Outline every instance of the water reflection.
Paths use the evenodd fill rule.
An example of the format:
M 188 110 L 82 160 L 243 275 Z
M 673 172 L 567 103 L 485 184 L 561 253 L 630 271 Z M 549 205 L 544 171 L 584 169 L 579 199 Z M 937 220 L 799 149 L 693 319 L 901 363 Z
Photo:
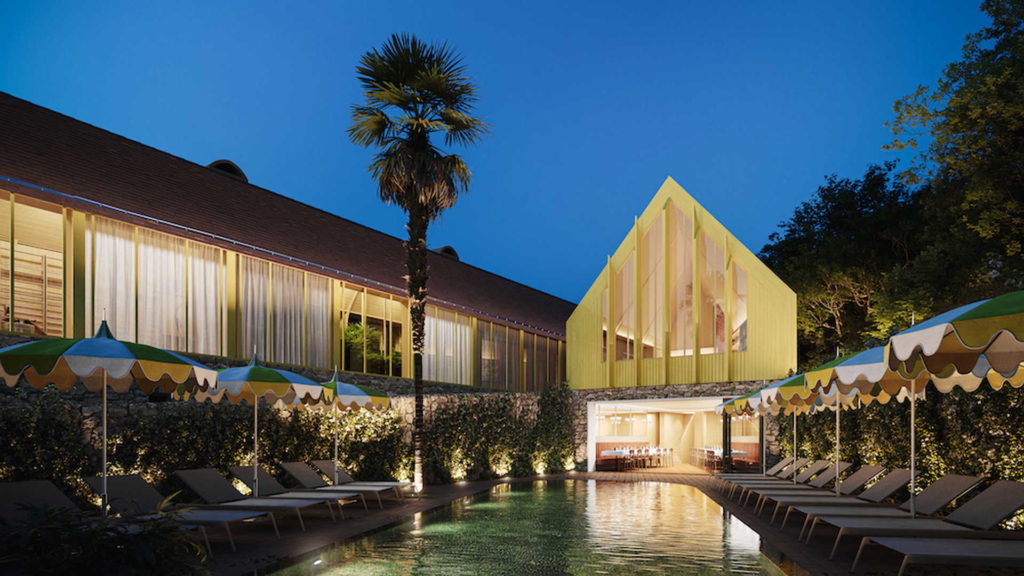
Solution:
M 642 574 L 782 574 L 762 558 L 758 535 L 722 509 L 693 486 L 653 483 L 620 483 L 568 480 L 500 485 L 485 497 L 461 502 L 443 510 L 425 514 L 406 523 L 359 540 L 336 545 L 317 557 L 319 565 L 306 561 L 285 570 L 279 575 L 463 575 L 571 575 L 604 574 L 618 576 Z

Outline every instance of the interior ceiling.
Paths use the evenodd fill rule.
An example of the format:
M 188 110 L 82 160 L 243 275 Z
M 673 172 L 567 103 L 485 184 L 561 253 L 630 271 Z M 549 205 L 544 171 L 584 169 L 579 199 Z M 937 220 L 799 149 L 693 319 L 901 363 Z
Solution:
M 625 411 L 660 412 L 689 413 L 713 411 L 715 407 L 726 399 L 722 397 L 712 397 L 710 398 L 691 398 L 621 401 L 599 402 L 599 408 L 601 412 L 608 412 L 620 410 Z

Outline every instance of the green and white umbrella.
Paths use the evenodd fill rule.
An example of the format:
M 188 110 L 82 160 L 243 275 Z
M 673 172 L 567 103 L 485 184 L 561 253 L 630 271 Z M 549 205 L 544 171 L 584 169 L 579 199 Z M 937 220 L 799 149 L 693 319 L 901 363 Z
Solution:
M 258 450 L 259 427 L 258 406 L 260 401 L 286 406 L 312 406 L 329 403 L 332 399 L 334 394 L 324 387 L 305 377 L 290 371 L 263 366 L 255 354 L 247 366 L 222 370 L 218 375 L 216 386 L 198 389 L 194 398 L 199 401 L 210 400 L 217 402 L 225 399 L 232 403 L 249 402 L 253 407 L 253 495 L 259 497 Z
M 390 408 L 390 398 L 385 394 L 368 387 L 338 381 L 337 369 L 336 368 L 330 381 L 322 383 L 323 387 L 331 392 L 334 400 L 330 402 L 334 423 L 333 455 L 334 465 L 334 484 L 338 483 L 338 410 L 385 409 Z M 321 403 L 318 407 L 323 408 L 327 403 Z
M 159 391 L 167 393 L 213 387 L 217 380 L 217 372 L 181 355 L 150 346 L 116 340 L 105 320 L 92 338 L 58 338 L 27 342 L 0 349 L 0 374 L 8 386 L 14 386 L 23 377 L 34 389 L 52 385 L 65 392 L 80 381 L 88 391 L 100 391 L 102 396 L 102 422 L 101 497 L 103 515 L 107 513 L 107 389 L 111 388 L 118 392 L 125 392 L 135 386 L 147 393 Z

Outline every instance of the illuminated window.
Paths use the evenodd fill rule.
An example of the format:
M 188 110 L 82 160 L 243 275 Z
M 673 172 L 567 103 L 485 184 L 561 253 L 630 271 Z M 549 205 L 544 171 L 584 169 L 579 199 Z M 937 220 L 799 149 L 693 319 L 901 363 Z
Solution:
M 239 339 L 241 356 L 250 357 L 255 350 L 262 358 L 267 359 L 270 346 L 268 342 L 269 286 L 270 264 L 265 261 L 245 256 L 239 256 L 239 280 L 240 312 L 239 316 L 240 330 Z
M 733 351 L 747 351 L 748 289 L 747 272 L 735 262 L 732 267 L 733 272 L 732 291 L 732 312 L 731 345 Z
M 14 221 L 13 282 L 13 314 L 6 314 L 11 330 L 32 334 L 63 335 L 63 313 L 64 301 L 63 278 L 63 219 L 61 211 L 57 207 L 19 197 L 15 205 Z M 10 277 L 4 273 L 6 282 L 10 282 Z M 9 274 L 9 267 L 3 270 Z
M 150 230 L 139 228 L 138 233 L 138 303 L 139 315 L 138 332 L 138 342 L 171 350 L 184 350 L 186 337 L 185 329 L 186 275 L 185 240 Z
M 662 219 L 658 218 L 651 225 L 642 238 L 642 254 L 643 271 L 641 276 L 642 336 L 643 358 L 659 358 L 663 357 L 664 339 L 663 305 L 664 297 L 664 285 L 663 232 Z
M 635 329 L 634 308 L 635 304 L 634 291 L 634 274 L 635 254 L 631 253 L 615 274 L 615 291 L 614 306 L 615 310 L 616 360 L 620 361 L 633 359 L 635 355 Z
M 602 326 L 601 345 L 601 361 L 606 363 L 608 355 L 608 338 L 609 320 L 608 297 L 608 289 L 606 288 L 602 291 L 601 298 L 601 322 Z
M 188 273 L 189 278 L 188 295 L 188 350 L 197 353 L 215 355 L 223 354 L 222 343 L 223 328 L 226 322 L 225 289 L 225 267 L 223 250 L 202 244 L 189 242 Z
M 725 353 L 726 318 L 725 311 L 725 262 L 724 249 L 702 231 L 701 240 L 703 263 L 701 271 L 701 298 L 699 343 L 702 354 Z
M 273 265 L 271 271 L 271 326 L 269 359 L 275 362 L 291 364 L 303 364 L 304 316 L 304 272 L 285 266 Z
M 425 348 L 423 360 L 424 377 L 426 380 L 471 385 L 472 365 L 471 347 L 472 343 L 471 324 L 469 317 L 455 312 L 428 305 L 426 312 Z
M 669 348 L 671 357 L 687 356 L 692 355 L 694 350 L 693 335 L 693 259 L 694 253 L 693 244 L 694 232 L 692 219 L 673 204 L 667 209 L 670 233 L 669 238 L 668 270 L 670 282 L 669 335 Z
M 87 310 L 90 314 L 89 323 L 92 327 L 88 335 L 92 335 L 105 318 L 116 338 L 128 341 L 137 341 L 136 321 L 135 246 L 133 226 L 105 218 L 95 217 L 92 221 L 92 233 L 87 236 L 87 291 L 87 302 L 91 301 L 91 306 L 87 305 Z

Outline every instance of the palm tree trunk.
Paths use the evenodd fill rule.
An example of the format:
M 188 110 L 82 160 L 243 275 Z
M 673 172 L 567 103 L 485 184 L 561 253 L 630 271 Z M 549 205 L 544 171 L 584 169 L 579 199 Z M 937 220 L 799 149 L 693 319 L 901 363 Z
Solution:
M 425 335 L 425 309 L 427 292 L 426 287 L 428 276 L 427 253 L 427 231 L 429 223 L 428 211 L 421 206 L 416 206 L 409 210 L 407 227 L 409 238 L 406 246 L 407 254 L 407 285 L 410 301 L 415 406 L 413 431 L 414 469 L 414 481 L 417 492 L 423 489 L 423 461 L 422 454 L 424 419 L 423 378 L 423 355 Z

